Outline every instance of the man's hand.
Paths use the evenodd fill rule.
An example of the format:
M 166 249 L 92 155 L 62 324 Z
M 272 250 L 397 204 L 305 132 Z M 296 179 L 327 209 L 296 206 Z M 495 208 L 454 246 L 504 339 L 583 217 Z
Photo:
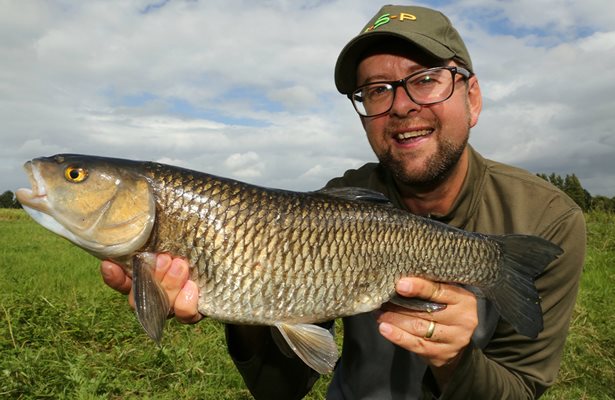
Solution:
M 400 279 L 396 286 L 397 293 L 405 297 L 415 297 L 447 305 L 446 309 L 432 313 L 413 311 L 388 303 L 383 306 L 382 313 L 378 318 L 380 333 L 386 338 L 397 345 L 422 357 L 430 366 L 441 388 L 445 385 L 455 368 L 464 349 L 469 345 L 472 335 L 478 324 L 477 309 L 477 303 L 474 294 L 460 287 L 413 277 Z
M 157 254 L 156 269 L 154 275 L 155 279 L 159 282 L 167 294 L 171 308 L 171 313 L 175 314 L 176 319 L 183 323 L 197 323 L 203 316 L 197 311 L 198 301 L 198 288 L 195 282 L 189 280 L 189 265 L 184 259 L 178 258 L 173 258 L 167 254 Z M 101 262 L 101 273 L 104 281 L 107 285 L 121 293 L 129 295 L 129 303 L 134 309 L 134 297 L 132 291 L 132 280 L 123 270 L 120 266 L 108 261 Z

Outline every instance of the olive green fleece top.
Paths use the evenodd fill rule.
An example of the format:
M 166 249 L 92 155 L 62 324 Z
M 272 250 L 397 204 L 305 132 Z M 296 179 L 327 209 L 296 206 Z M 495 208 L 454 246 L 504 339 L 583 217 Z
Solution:
M 343 350 L 327 394 L 327 399 L 419 399 L 423 398 L 458 399 L 536 399 L 555 381 L 579 284 L 585 252 L 585 224 L 582 212 L 572 200 L 547 182 L 523 170 L 485 159 L 470 147 L 469 169 L 462 188 L 449 213 L 433 218 L 462 229 L 489 234 L 517 233 L 541 236 L 560 246 L 565 252 L 548 267 L 536 281 L 544 317 L 544 329 L 535 340 L 517 334 L 510 325 L 500 318 L 489 300 L 478 298 L 479 325 L 444 393 L 439 392 L 427 367 L 418 356 L 390 343 L 379 334 L 375 316 L 369 313 L 344 318 L 344 341 Z M 318 375 L 297 358 L 286 358 L 270 339 L 261 352 L 249 360 L 234 360 L 248 387 L 256 399 L 300 399 L 308 392 Z M 405 208 L 390 174 L 378 164 L 370 163 L 330 181 L 328 187 L 363 187 L 381 192 L 398 207 Z M 229 352 L 233 357 L 232 326 L 227 329 Z

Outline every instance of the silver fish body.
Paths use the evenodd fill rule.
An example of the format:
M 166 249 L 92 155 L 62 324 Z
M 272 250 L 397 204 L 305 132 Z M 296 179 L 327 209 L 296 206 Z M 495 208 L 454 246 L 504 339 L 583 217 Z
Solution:
M 59 155 L 26 163 L 34 186 L 32 191 L 18 191 L 18 198 L 26 208 L 49 215 L 58 224 L 48 227 L 101 258 L 110 258 L 132 270 L 137 297 L 137 315 L 150 335 L 159 340 L 168 308 L 160 289 L 147 274 L 153 261 L 135 255 L 153 252 L 167 252 L 187 258 L 192 266 L 191 277 L 199 286 L 198 312 L 225 322 L 276 326 L 294 351 L 309 365 L 320 372 L 329 372 L 337 358 L 337 350 L 328 332 L 312 324 L 376 309 L 395 296 L 395 283 L 401 276 L 418 276 L 433 280 L 474 286 L 495 303 L 502 316 L 522 334 L 535 337 L 542 328 L 542 316 L 534 279 L 562 250 L 542 238 L 522 235 L 491 236 L 466 232 L 389 206 L 381 195 L 361 189 L 329 190 L 303 193 L 264 188 L 233 180 L 162 164 L 76 155 Z M 78 202 L 87 212 L 80 214 L 74 208 Z M 90 195 L 94 205 L 87 206 Z M 121 230 L 121 241 L 115 239 Z M 301 350 L 308 341 L 307 350 Z

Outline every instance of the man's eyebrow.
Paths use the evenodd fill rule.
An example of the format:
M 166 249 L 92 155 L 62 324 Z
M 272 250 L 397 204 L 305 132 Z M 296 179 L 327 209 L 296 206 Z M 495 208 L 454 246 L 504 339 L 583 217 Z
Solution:
M 361 82 L 358 86 L 362 86 L 370 83 L 379 82 L 387 82 L 396 81 L 404 78 L 418 71 L 430 68 L 431 67 L 426 67 L 421 65 L 417 65 L 408 69 L 405 74 L 401 77 L 392 79 L 385 75 L 380 73 L 373 75 L 369 76 Z
M 360 84 L 359 86 L 375 82 L 383 82 L 391 81 L 391 79 L 388 79 L 388 77 L 384 75 L 372 75 L 374 76 L 370 76 L 361 83 Z

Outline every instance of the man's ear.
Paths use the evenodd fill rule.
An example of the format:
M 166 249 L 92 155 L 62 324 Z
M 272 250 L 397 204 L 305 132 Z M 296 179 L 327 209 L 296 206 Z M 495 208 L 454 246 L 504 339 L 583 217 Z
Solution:
M 470 115 L 470 127 L 473 127 L 477 124 L 480 113 L 482 109 L 482 96 L 480 86 L 478 80 L 475 75 L 468 79 L 468 93 L 467 95 L 468 107 Z

